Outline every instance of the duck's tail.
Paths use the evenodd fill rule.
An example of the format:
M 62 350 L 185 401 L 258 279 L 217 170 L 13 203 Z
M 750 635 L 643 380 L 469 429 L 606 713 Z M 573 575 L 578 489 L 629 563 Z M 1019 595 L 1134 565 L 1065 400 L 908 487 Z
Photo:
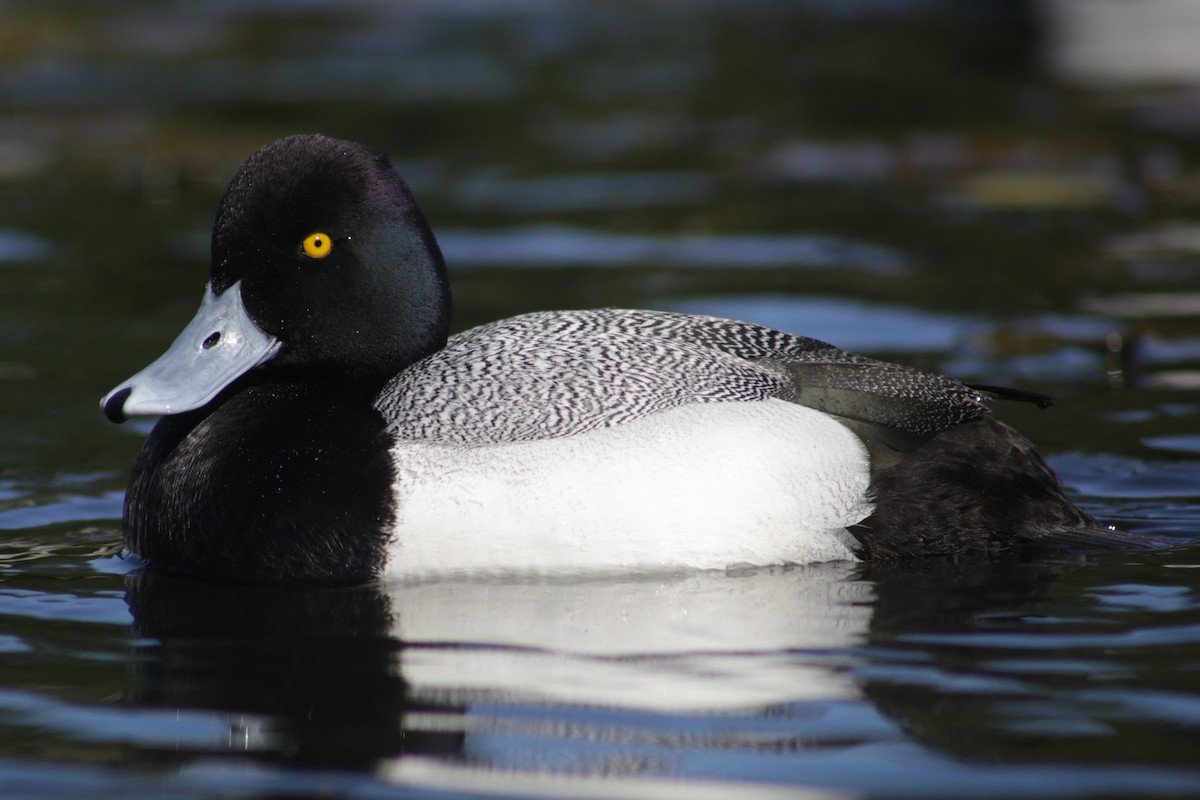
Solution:
M 1068 500 L 1057 477 L 1028 440 L 1012 428 L 989 416 L 969 421 L 939 433 L 874 474 L 870 485 L 876 508 L 870 517 L 849 530 L 859 543 L 861 555 L 873 559 L 1002 552 L 1039 547 L 1079 550 L 1139 549 L 1160 547 L 1164 544 L 1153 537 L 1140 536 L 1103 525 Z

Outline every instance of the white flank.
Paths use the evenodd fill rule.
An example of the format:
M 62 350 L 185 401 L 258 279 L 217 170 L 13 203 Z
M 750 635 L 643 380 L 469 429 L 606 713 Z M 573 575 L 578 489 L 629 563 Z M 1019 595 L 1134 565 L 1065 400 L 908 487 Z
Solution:
M 845 427 L 820 412 L 780 400 L 758 402 L 694 404 L 651 415 L 623 425 L 555 439 L 473 446 L 404 441 L 395 446 L 397 523 L 386 574 L 402 577 L 434 573 L 591 572 L 626 570 L 718 569 L 744 564 L 808 563 L 853 558 L 845 528 L 868 516 L 869 459 L 861 441 Z

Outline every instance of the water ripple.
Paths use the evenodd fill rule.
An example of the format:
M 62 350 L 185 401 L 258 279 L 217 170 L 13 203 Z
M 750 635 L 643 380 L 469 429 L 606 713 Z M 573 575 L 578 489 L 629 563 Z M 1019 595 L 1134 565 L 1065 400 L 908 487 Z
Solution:
M 22 232 L 7 230 L 0 230 L 0 262 L 31 261 L 42 259 L 50 252 L 50 245 L 43 240 Z
M 596 267 L 618 268 L 649 265 L 671 268 L 773 267 L 846 268 L 881 275 L 898 275 L 908 270 L 907 259 L 896 250 L 819 235 L 748 234 L 690 235 L 615 234 L 560 226 L 532 226 L 492 231 L 443 229 L 437 236 L 447 260 L 460 268 L 502 266 L 535 268 Z
M 0 530 L 28 529 L 58 523 L 98 520 L 117 520 L 121 518 L 125 491 L 110 491 L 99 496 L 69 495 L 47 503 L 10 508 L 0 512 Z
M 1187 625 L 1150 627 L 1110 633 L 1071 633 L 1057 632 L 1051 635 L 1039 633 L 991 632 L 968 632 L 951 634 L 921 633 L 902 634 L 896 638 L 900 641 L 957 648 L 976 648 L 1030 650 L 1113 649 L 1156 647 L 1171 647 L 1186 644 L 1200 643 L 1200 623 Z
M 0 707 L 4 712 L 7 724 L 59 731 L 77 739 L 133 744 L 243 751 L 266 749 L 275 745 L 267 721 L 249 715 L 175 709 L 137 709 L 108 706 L 95 707 L 72 704 L 38 694 L 11 690 L 0 690 Z
M 55 593 L 17 589 L 0 590 L 0 616 L 13 616 L 34 619 L 124 625 L 132 623 L 132 618 L 124 599 L 124 592 L 120 590 L 104 591 L 86 595 L 66 593 Z

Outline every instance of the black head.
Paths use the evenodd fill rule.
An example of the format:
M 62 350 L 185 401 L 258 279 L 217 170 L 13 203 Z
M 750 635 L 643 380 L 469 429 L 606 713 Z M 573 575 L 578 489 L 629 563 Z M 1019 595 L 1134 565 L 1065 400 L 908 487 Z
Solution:
M 407 187 L 385 156 L 357 144 L 315 134 L 286 137 L 259 150 L 237 171 L 226 192 L 216 218 L 212 240 L 211 288 L 217 295 L 240 281 L 242 300 L 254 324 L 283 344 L 268 366 L 337 373 L 365 380 L 385 379 L 444 345 L 449 329 L 450 297 L 443 259 L 427 223 Z

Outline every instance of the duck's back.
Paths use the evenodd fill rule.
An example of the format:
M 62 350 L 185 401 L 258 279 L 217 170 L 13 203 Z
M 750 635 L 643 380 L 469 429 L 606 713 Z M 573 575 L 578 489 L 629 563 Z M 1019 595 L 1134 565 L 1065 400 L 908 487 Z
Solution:
M 748 323 L 711 317 L 664 312 L 606 309 L 532 313 L 484 325 L 452 337 L 445 348 L 403 372 L 384 388 L 377 403 L 392 433 L 401 439 L 468 444 L 518 442 L 577 435 L 600 427 L 616 427 L 649 415 L 690 404 L 752 402 L 776 398 L 815 409 L 848 422 L 895 435 L 926 437 L 987 413 L 977 391 L 950 379 L 847 353 L 823 342 Z

